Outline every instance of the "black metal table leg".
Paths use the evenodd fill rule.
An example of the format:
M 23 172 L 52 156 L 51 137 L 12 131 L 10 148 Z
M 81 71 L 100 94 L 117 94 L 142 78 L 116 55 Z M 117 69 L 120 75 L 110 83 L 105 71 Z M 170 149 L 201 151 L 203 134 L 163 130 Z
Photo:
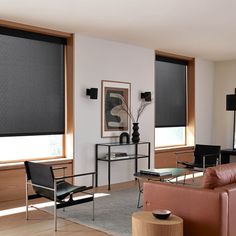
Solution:
M 109 145 L 108 150 L 108 190 L 111 190 L 110 185 L 110 181 L 111 167 L 111 149 Z
M 136 142 L 135 147 L 135 173 L 139 172 L 138 171 L 138 157 L 137 159 L 138 153 L 138 145 Z
M 139 204 L 141 203 L 140 202 L 141 194 L 143 194 L 143 188 L 142 187 L 139 179 L 137 179 L 138 181 L 138 186 L 139 190 L 138 199 L 137 208 L 140 208 L 144 206 Z
M 95 186 L 98 187 L 98 146 L 96 143 L 95 148 Z
M 148 167 L 150 170 L 150 141 L 148 144 Z

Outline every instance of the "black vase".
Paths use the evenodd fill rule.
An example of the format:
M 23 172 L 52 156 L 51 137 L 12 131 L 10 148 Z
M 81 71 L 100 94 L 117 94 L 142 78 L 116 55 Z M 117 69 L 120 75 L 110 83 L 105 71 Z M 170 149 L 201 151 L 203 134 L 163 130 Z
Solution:
M 133 127 L 132 140 L 133 143 L 138 143 L 140 140 L 139 127 L 139 123 L 133 123 Z

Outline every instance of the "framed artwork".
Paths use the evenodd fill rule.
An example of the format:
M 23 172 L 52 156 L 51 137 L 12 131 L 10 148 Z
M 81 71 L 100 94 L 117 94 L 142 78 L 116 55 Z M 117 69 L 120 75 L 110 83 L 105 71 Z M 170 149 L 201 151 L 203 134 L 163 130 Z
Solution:
M 127 105 L 130 109 L 130 94 L 131 84 L 127 82 L 108 81 L 102 80 L 102 106 L 101 119 L 102 137 L 115 137 L 119 136 L 123 132 L 130 132 L 130 118 L 127 113 L 122 109 L 122 105 Z

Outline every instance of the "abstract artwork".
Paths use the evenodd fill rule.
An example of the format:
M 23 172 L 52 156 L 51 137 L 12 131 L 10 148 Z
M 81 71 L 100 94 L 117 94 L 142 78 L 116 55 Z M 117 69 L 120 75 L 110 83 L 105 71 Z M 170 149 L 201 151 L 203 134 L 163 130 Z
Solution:
M 130 108 L 130 87 L 131 87 L 130 83 L 124 82 L 111 81 L 107 81 L 103 80 L 102 83 L 102 137 L 115 137 L 119 136 L 123 132 L 129 132 L 130 128 L 130 120 L 128 114 L 122 108 L 122 104 L 125 103 Z

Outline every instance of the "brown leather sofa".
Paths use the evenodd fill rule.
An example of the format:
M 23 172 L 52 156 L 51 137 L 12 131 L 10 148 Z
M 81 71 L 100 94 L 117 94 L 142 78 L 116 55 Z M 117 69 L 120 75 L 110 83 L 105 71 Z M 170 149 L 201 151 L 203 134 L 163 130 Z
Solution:
M 188 187 L 167 183 L 152 183 L 150 182 L 144 183 L 144 210 L 149 211 L 157 209 L 167 209 L 171 210 L 173 214 L 177 215 L 183 218 L 184 222 L 184 236 L 236 236 L 236 163 L 229 163 L 231 164 L 220 165 L 215 167 L 207 168 L 204 175 L 201 188 Z

